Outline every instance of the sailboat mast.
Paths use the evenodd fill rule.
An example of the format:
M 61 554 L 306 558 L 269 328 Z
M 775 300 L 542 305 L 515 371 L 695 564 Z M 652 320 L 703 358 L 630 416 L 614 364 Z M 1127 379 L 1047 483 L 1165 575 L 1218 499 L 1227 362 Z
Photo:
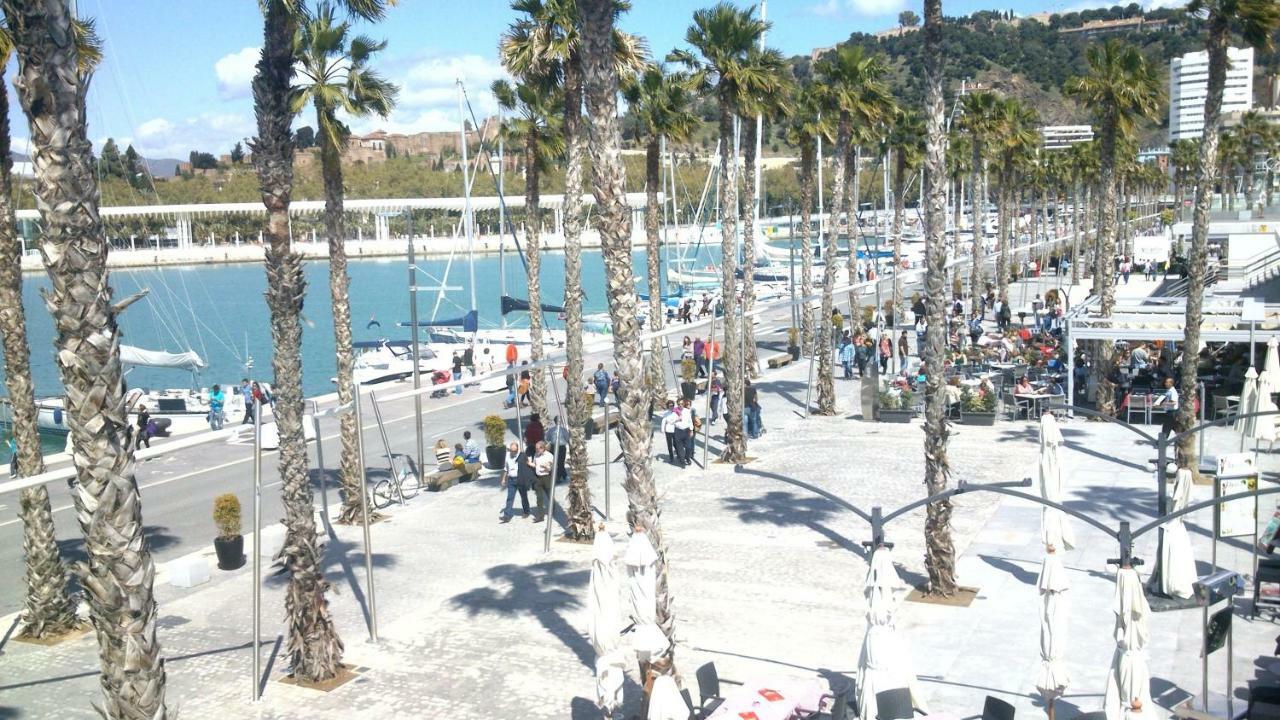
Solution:
M 468 257 L 471 310 L 476 311 L 476 283 L 474 257 L 474 237 L 471 204 L 471 186 L 469 176 L 469 168 L 464 101 L 464 90 L 462 82 L 457 80 L 460 129 L 460 138 L 463 178 L 464 182 L 464 224 L 468 245 Z
M 506 297 L 505 276 L 505 237 L 506 229 L 504 183 L 504 144 L 501 130 L 502 120 L 501 111 L 499 113 L 498 154 L 497 191 L 499 198 L 499 234 L 500 284 L 500 297 Z M 507 326 L 506 315 L 501 313 L 501 325 L 504 330 Z
M 755 155 L 756 159 L 754 168 L 755 182 L 755 194 L 752 200 L 753 204 L 753 232 L 761 232 L 760 223 L 760 218 L 764 214 L 763 201 L 764 196 L 762 168 L 762 149 L 763 121 L 762 114 L 758 113 L 755 119 L 756 125 L 756 140 Z M 763 24 L 766 20 L 767 5 L 766 0 L 760 0 L 760 18 Z M 760 36 L 759 49 L 764 52 L 765 46 L 765 37 L 766 33 L 762 31 Z M 746 242 L 754 243 L 755 237 L 746 239 Z

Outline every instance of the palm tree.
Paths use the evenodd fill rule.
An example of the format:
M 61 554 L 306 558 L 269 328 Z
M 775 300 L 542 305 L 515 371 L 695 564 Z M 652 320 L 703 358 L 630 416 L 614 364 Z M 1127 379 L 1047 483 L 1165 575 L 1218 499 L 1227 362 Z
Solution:
M 613 21 L 620 8 L 614 0 L 578 0 L 583 22 L 583 65 L 594 195 L 599 209 L 596 216 L 601 239 L 618 374 L 623 388 L 640 388 L 643 383 L 643 351 L 636 314 L 637 298 L 631 264 L 630 213 L 625 201 L 625 174 L 620 157 L 620 131 L 617 119 L 618 78 L 614 62 Z M 624 484 L 628 497 L 628 524 L 646 533 L 658 556 L 655 568 L 656 621 L 670 642 L 668 653 L 648 668 L 654 672 L 666 674 L 673 672 L 674 618 L 668 573 L 667 547 L 660 523 L 660 512 L 652 472 L 650 452 L 651 427 L 647 415 L 649 398 L 642 392 L 624 392 L 621 400 L 622 440 L 626 477 Z
M 1215 178 L 1221 120 L 1221 107 L 1229 59 L 1226 51 L 1232 35 L 1237 34 L 1254 48 L 1270 48 L 1275 30 L 1280 24 L 1280 6 L 1272 0 L 1193 0 L 1188 6 L 1189 13 L 1207 16 L 1206 48 L 1209 62 L 1203 129 L 1196 168 L 1192 237 L 1188 260 L 1188 296 L 1184 321 L 1184 340 L 1179 384 L 1185 397 L 1194 397 L 1201 326 L 1203 319 L 1203 295 L 1207 273 L 1208 224 Z M 1186 402 L 1181 404 L 1176 424 L 1177 431 L 1184 432 L 1195 424 L 1194 403 Z M 1195 441 L 1189 436 L 1179 443 L 1178 453 L 1188 467 L 1197 468 Z
M 1000 160 L 999 174 L 1000 190 L 997 210 L 999 219 L 997 269 L 997 295 L 1003 302 L 1007 302 L 1007 292 L 1011 267 L 1009 256 L 1010 252 L 1011 238 L 1017 235 L 1016 216 L 1013 206 L 1016 199 L 1015 187 L 1018 169 L 1034 152 L 1039 143 L 1040 137 L 1038 132 L 1039 120 L 1034 110 L 1013 98 L 1004 98 L 997 104 L 994 118 L 996 129 L 995 149 Z
M 1074 144 L 1071 149 L 1071 174 L 1074 184 L 1074 204 L 1072 266 L 1072 287 L 1080 282 L 1082 269 L 1092 266 L 1085 263 L 1084 258 L 1087 254 L 1081 246 L 1080 237 L 1080 228 L 1086 224 L 1090 215 L 1089 208 L 1091 204 L 1093 183 L 1098 176 L 1098 143 L 1092 142 Z M 1093 281 L 1097 282 L 1096 272 Z
M 971 208 L 974 232 L 972 267 L 970 280 L 971 302 L 970 313 L 979 311 L 986 253 L 985 246 L 986 207 L 988 203 L 989 189 L 984 181 L 986 177 L 985 164 L 987 143 L 992 141 L 996 129 L 996 113 L 1000 98 L 990 91 L 980 91 L 965 95 L 962 101 L 960 127 L 968 133 L 972 153 Z
M 800 227 L 799 238 L 801 246 L 801 296 L 807 298 L 813 295 L 813 249 L 810 237 L 816 167 L 816 141 L 820 137 L 830 141 L 832 137 L 829 115 L 823 116 L 824 99 L 822 86 L 810 81 L 796 86 L 792 112 L 786 130 L 787 143 L 799 148 L 800 160 L 798 171 L 800 198 Z M 801 346 L 806 354 L 814 353 L 814 323 L 811 303 L 806 301 L 800 308 L 801 329 Z
M 630 112 L 646 142 L 646 256 L 649 294 L 648 329 L 652 332 L 661 331 L 663 321 L 663 307 L 661 293 L 660 232 L 661 212 L 658 201 L 658 193 L 661 187 L 661 148 L 663 139 L 670 143 L 686 142 L 701 123 L 694 108 L 697 99 L 689 85 L 689 77 L 680 73 L 668 73 L 662 65 L 653 63 L 624 83 L 624 93 Z M 661 338 L 654 338 L 650 341 L 647 368 L 653 408 L 661 407 L 667 396 Z
M 564 149 L 562 123 L 556 112 L 563 108 L 558 85 L 551 76 L 530 76 L 522 78 L 515 86 L 503 79 L 492 83 L 493 94 L 502 110 L 515 114 L 505 121 L 504 132 L 509 141 L 522 144 L 524 157 L 525 203 L 524 219 L 525 241 L 524 253 L 528 295 L 531 349 L 531 360 L 535 363 L 543 358 L 540 268 L 541 264 L 540 234 L 541 230 L 540 193 L 542 176 Z M 547 418 L 544 374 L 535 371 L 531 376 L 529 400 L 533 412 Z
M 1256 175 L 1255 170 L 1259 157 L 1265 157 L 1269 148 L 1274 144 L 1274 137 L 1277 131 L 1275 126 L 1257 110 L 1252 110 L 1242 114 L 1238 128 L 1241 139 L 1242 155 L 1244 162 L 1243 182 L 1246 199 L 1246 209 L 1255 210 Z
M 964 179 L 972 175 L 972 150 L 970 137 L 957 128 L 948 134 L 946 158 L 947 162 L 946 173 L 951 184 L 953 201 L 952 209 L 953 215 L 952 224 L 954 229 L 953 242 L 953 251 L 958 258 L 961 251 L 959 243 L 959 236 L 962 223 L 964 192 Z M 959 279 L 959 267 L 955 269 L 957 282 Z
M 926 249 L 926 311 L 928 319 L 925 342 L 926 389 L 925 394 L 925 490 L 931 495 L 944 491 L 949 484 L 949 464 L 947 456 L 948 432 L 943 388 L 947 299 L 946 278 L 945 207 L 946 161 L 943 83 L 942 18 L 941 0 L 925 0 L 923 33 L 925 72 L 925 163 L 924 190 Z M 957 592 L 955 572 L 955 550 L 951 535 L 950 520 L 952 509 L 949 499 L 929 504 L 926 509 L 926 562 L 930 593 L 946 597 Z
M 333 5 L 323 1 L 301 26 L 295 51 L 301 81 L 294 86 L 290 102 L 291 112 L 300 113 L 309 105 L 315 110 L 325 197 L 324 223 L 329 247 L 329 281 L 334 327 L 338 398 L 340 405 L 350 405 L 355 397 L 354 365 L 345 238 L 342 154 L 350 131 L 337 116 L 338 110 L 355 117 L 375 115 L 385 118 L 394 106 L 399 89 L 368 67 L 369 60 L 386 45 L 361 36 L 351 37 L 350 23 L 336 20 Z M 365 498 L 361 492 L 357 434 L 359 430 L 353 410 L 342 413 L 340 422 L 342 446 L 340 480 L 344 493 L 343 506 L 337 522 L 349 524 L 356 522 L 362 515 Z
M 1176 205 L 1180 208 L 1189 181 L 1194 176 L 1199 160 L 1199 141 L 1195 139 L 1173 140 L 1170 144 L 1170 162 L 1174 171 L 1173 176 Z
M 106 263 L 109 244 L 98 212 L 99 190 L 86 128 L 84 101 L 96 52 L 78 49 L 89 36 L 77 33 L 65 1 L 18 2 L 3 2 L 6 22 L 19 63 L 14 85 L 28 122 L 36 180 L 35 191 L 43 225 L 41 252 L 52 284 L 46 298 L 57 328 L 55 356 L 66 392 L 64 401 L 78 483 L 73 498 L 88 553 L 80 572 L 99 646 L 100 682 L 104 695 L 100 713 L 109 718 L 166 718 L 165 673 L 156 636 L 156 605 L 153 590 L 155 566 L 144 535 L 139 492 L 133 472 L 133 452 L 125 437 L 127 419 L 116 316 L 130 300 L 113 305 Z M 61 585 L 66 580 L 58 573 L 44 581 Z M 24 439 L 24 455 L 32 452 Z
M 753 310 L 755 301 L 754 276 L 756 257 L 755 197 L 757 189 L 755 176 L 757 161 L 756 153 L 757 129 L 755 118 L 760 117 L 767 123 L 789 111 L 786 102 L 789 84 L 789 72 L 782 56 L 777 50 L 754 47 L 749 50 L 740 70 L 739 94 L 734 104 L 741 120 L 743 161 L 742 244 L 742 304 L 744 317 Z M 756 377 L 758 369 L 757 351 L 752 320 L 744 320 L 742 331 L 742 365 L 746 376 Z
M 724 448 L 720 460 L 726 463 L 740 463 L 746 459 L 746 439 L 743 426 L 744 378 L 740 354 L 741 330 L 736 301 L 738 282 L 736 276 L 737 262 L 735 209 L 738 203 L 736 163 L 733 159 L 733 124 L 736 100 L 742 96 L 741 87 L 750 87 L 750 78 L 742 76 L 751 67 L 746 63 L 769 24 L 755 17 L 754 8 L 739 9 L 725 1 L 712 7 L 695 11 L 692 24 L 686 32 L 686 41 L 694 50 L 675 50 L 668 58 L 691 69 L 694 86 L 711 91 L 715 96 L 719 113 L 719 203 L 721 210 L 721 281 L 724 306 L 722 366 L 725 370 L 726 402 Z
M 1100 316 L 1110 318 L 1115 302 L 1115 278 L 1109 267 L 1115 256 L 1117 182 L 1115 169 L 1119 141 L 1131 133 L 1137 119 L 1154 117 L 1162 101 L 1163 93 L 1158 75 L 1136 48 L 1114 40 L 1089 46 L 1086 52 L 1089 74 L 1069 79 L 1065 88 L 1068 95 L 1075 97 L 1090 109 L 1099 128 L 1100 154 L 1100 181 L 1102 196 L 1101 221 L 1098 229 L 1099 265 L 1106 269 L 1096 281 L 1100 289 Z M 1114 346 L 1109 340 L 1098 343 L 1092 369 L 1098 392 L 1097 408 L 1110 416 L 1116 411 L 1114 387 L 1109 378 L 1114 360 Z
M 1221 177 L 1223 208 L 1234 212 L 1237 194 L 1237 174 L 1244 163 L 1244 147 L 1243 140 L 1238 128 L 1221 131 L 1217 152 L 1217 162 L 1221 169 Z
M 816 355 L 818 359 L 818 415 L 835 414 L 835 395 L 832 358 L 834 342 L 831 319 L 835 307 L 833 293 L 837 269 L 838 241 L 841 215 L 849 204 L 848 220 L 850 251 L 855 252 L 857 193 L 849 203 L 849 180 L 858 176 L 849 170 L 851 154 L 848 150 L 855 145 L 854 138 L 863 143 L 870 135 L 870 128 L 878 126 L 893 113 L 893 103 L 883 79 L 886 69 L 881 56 L 868 54 L 858 46 L 842 45 L 815 64 L 815 73 L 824 89 L 827 116 L 836 118 L 836 151 L 833 165 L 834 183 L 828 231 L 823 251 L 824 263 L 822 302 L 818 326 Z
M 892 296 L 893 313 L 896 321 L 904 316 L 901 275 L 903 222 L 905 214 L 907 172 L 919 166 L 924 150 L 924 127 L 918 114 L 904 108 L 894 118 L 888 129 L 886 145 L 893 155 L 893 169 L 891 183 L 894 204 L 892 226 L 893 260 L 894 266 Z
M 287 648 L 289 665 L 298 679 L 314 682 L 331 679 L 339 673 L 343 647 L 328 607 L 320 550 L 316 541 L 314 497 L 307 470 L 307 452 L 302 426 L 303 395 L 301 383 L 301 313 L 306 287 L 300 256 L 292 250 L 288 211 L 293 187 L 293 149 L 291 98 L 296 67 L 295 40 L 306 12 L 300 0 L 265 0 L 261 5 L 264 15 L 264 42 L 252 86 L 258 135 L 250 142 L 261 194 L 268 218 L 265 233 L 266 294 L 273 343 L 274 415 L 279 437 L 279 471 L 285 515 L 286 538 L 282 555 L 289 580 L 285 606 L 289 634 Z M 385 10 L 385 0 L 345 0 L 343 7 L 365 21 L 380 20 Z

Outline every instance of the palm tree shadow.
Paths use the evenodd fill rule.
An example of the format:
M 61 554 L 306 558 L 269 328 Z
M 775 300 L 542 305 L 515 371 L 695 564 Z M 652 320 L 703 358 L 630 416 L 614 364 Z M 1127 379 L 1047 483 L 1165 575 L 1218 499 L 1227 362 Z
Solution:
M 989 555 L 979 555 L 979 558 L 992 567 L 1006 572 L 1012 576 L 1015 580 L 1023 584 L 1030 585 L 1035 585 L 1039 577 L 1038 573 L 1030 571 L 1007 559 Z
M 853 553 L 863 559 L 867 559 L 867 552 L 861 545 L 830 528 L 827 524 L 839 506 L 826 497 L 806 497 L 785 491 L 768 491 L 761 497 L 726 497 L 721 499 L 728 509 L 737 513 L 740 520 L 747 523 L 766 523 L 778 526 L 801 525 L 820 535 L 834 546 Z
M 759 392 L 779 395 L 789 403 L 803 410 L 805 406 L 805 400 L 800 394 L 807 391 L 807 383 L 799 381 L 783 380 L 775 380 L 771 381 L 762 381 L 755 385 Z
M 581 604 L 575 591 L 586 587 L 589 576 L 588 570 L 573 570 L 568 562 L 556 560 L 525 566 L 506 564 L 495 566 L 486 571 L 487 584 L 454 596 L 450 601 L 456 607 L 464 610 L 473 617 L 491 613 L 505 616 L 532 615 L 545 629 L 571 650 L 586 667 L 594 669 L 594 651 L 582 632 L 570 625 L 560 612 L 578 608 Z
M 329 538 L 321 560 L 321 572 L 327 577 L 335 566 L 339 567 L 346 586 L 350 589 L 353 597 L 360 607 L 367 626 L 372 622 L 365 591 L 356 575 L 356 566 L 364 564 L 363 549 L 357 543 L 344 541 L 337 537 L 332 525 L 326 522 L 326 529 Z M 397 556 L 376 552 L 371 555 L 374 568 L 391 568 L 396 566 L 398 562 Z M 286 567 L 281 567 L 279 570 L 265 579 L 265 584 L 274 588 L 286 585 L 289 579 L 289 573 Z M 342 585 L 334 585 L 334 593 L 340 593 Z

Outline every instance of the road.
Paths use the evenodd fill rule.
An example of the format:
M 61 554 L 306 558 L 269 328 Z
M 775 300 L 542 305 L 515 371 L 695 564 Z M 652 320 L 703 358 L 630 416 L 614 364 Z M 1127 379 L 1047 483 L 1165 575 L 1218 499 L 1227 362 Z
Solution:
M 244 507 L 245 532 L 252 530 L 253 454 L 251 443 L 212 442 L 139 462 L 136 470 L 148 543 L 158 563 L 209 547 L 216 534 L 211 514 L 214 496 L 225 492 L 237 493 Z M 482 417 L 500 413 L 515 432 L 515 412 L 500 409 L 504 393 L 486 394 L 470 387 L 463 395 L 436 399 L 425 396 L 423 428 L 428 465 L 437 438 L 460 443 L 462 430 L 470 429 L 480 442 Z M 0 618 L 22 609 L 22 527 L 15 514 L 16 495 L 0 496 L 0 535 L 0 571 L 9 580 L 0 585 Z M 415 445 L 413 400 L 404 398 L 381 405 L 388 442 L 395 453 L 413 455 Z M 65 557 L 75 560 L 84 559 L 82 541 L 66 487 L 60 483 L 50 484 L 57 535 Z M 340 455 L 337 420 L 329 416 L 321 419 L 320 433 L 327 472 L 325 502 L 338 504 L 335 469 Z M 283 517 L 275 452 L 267 452 L 263 464 L 263 522 L 266 527 Z M 382 441 L 373 414 L 366 403 L 364 420 L 367 463 L 372 481 L 388 468 Z M 786 306 L 763 314 L 756 335 L 774 353 L 784 344 L 782 329 L 790 325 L 790 310 Z M 589 355 L 586 368 L 599 361 L 613 365 L 607 352 Z M 312 479 L 318 493 L 320 484 L 312 442 Z M 918 280 L 903 283 L 905 298 L 920 287 Z M 385 395 L 409 387 L 407 383 L 375 392 Z M 837 304 L 847 307 L 847 293 L 836 293 Z M 891 291 L 890 280 L 883 280 L 885 298 Z M 1044 287 L 1052 286 L 1056 278 L 1041 278 Z M 699 325 L 689 326 L 689 335 L 698 332 Z

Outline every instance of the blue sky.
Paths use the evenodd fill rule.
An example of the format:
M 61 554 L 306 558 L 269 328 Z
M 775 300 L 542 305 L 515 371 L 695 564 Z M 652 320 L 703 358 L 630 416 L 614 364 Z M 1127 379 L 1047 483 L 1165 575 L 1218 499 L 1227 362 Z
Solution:
M 252 136 L 254 128 L 249 84 L 262 34 L 257 0 L 79 0 L 79 13 L 96 18 L 105 43 L 105 61 L 92 83 L 88 103 L 89 135 L 98 145 L 110 135 L 123 145 L 130 142 L 147 157 L 185 157 L 192 148 L 223 154 L 237 141 Z M 498 37 L 515 17 L 506 0 L 401 0 L 382 23 L 362 30 L 388 41 L 388 48 L 375 65 L 402 88 L 400 105 L 389 119 L 360 120 L 352 125 L 359 133 L 379 128 L 398 131 L 444 130 L 457 127 L 455 77 L 467 82 L 477 114 L 495 110 L 486 88 L 501 74 L 496 51 Z M 806 53 L 813 47 L 831 45 L 855 31 L 873 31 L 892 26 L 903 8 L 920 12 L 920 0 L 770 0 L 767 13 L 774 26 L 768 42 L 788 55 Z M 681 43 L 693 11 L 713 0 L 633 0 L 634 9 L 621 22 L 626 30 L 646 36 L 655 55 L 661 55 Z M 1003 4 L 982 0 L 944 0 L 944 12 L 955 15 L 1001 6 L 1023 15 L 1044 10 L 1061 11 L 1111 3 L 1076 0 L 1006 0 Z M 15 101 L 12 111 L 16 150 L 23 150 L 26 123 Z

